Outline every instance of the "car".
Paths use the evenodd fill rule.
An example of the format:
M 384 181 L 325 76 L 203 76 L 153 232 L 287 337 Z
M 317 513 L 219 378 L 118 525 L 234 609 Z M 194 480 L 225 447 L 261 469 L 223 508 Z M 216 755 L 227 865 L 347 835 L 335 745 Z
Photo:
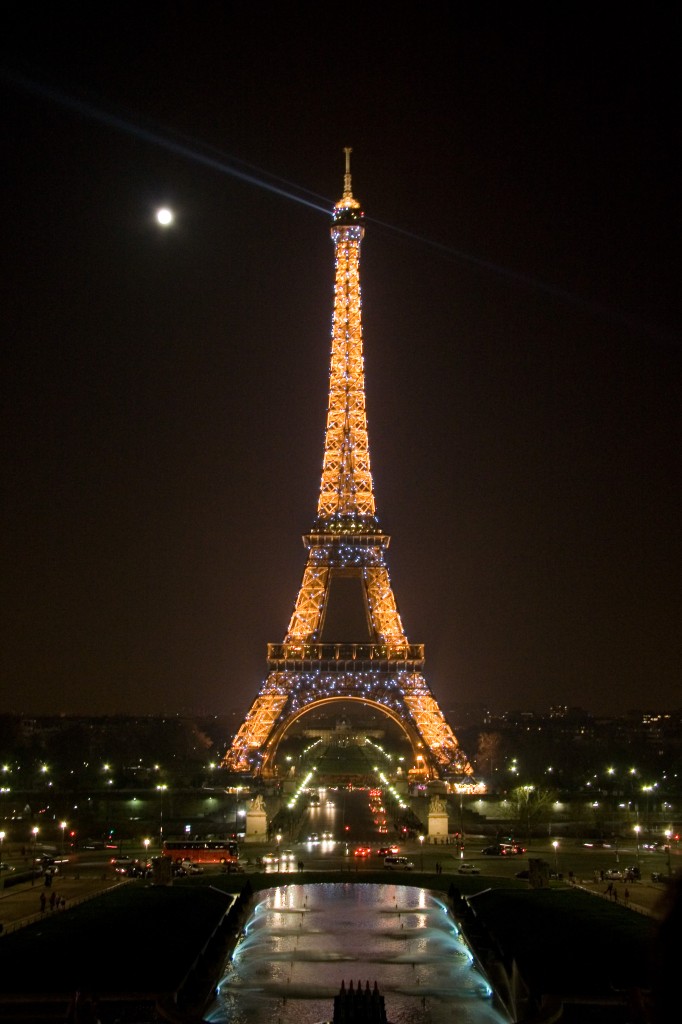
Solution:
M 306 840 L 310 843 L 318 843 L 319 841 L 319 833 L 315 832 L 313 832 L 308 835 L 308 840 Z
M 196 874 L 203 873 L 204 869 L 202 865 L 196 863 L 189 859 L 184 859 L 181 863 L 182 868 L 186 871 L 187 874 Z
M 377 856 L 382 856 L 384 857 L 399 854 L 399 846 L 392 845 L 378 848 L 376 852 Z
M 531 876 L 531 873 L 529 869 L 525 869 L 516 873 L 515 878 L 529 880 Z M 551 879 L 557 879 L 558 875 L 555 871 L 549 870 L 546 875 Z
M 146 878 L 151 876 L 152 870 L 152 866 L 151 861 L 144 861 L 136 860 L 126 869 L 122 869 L 119 873 L 124 874 L 130 878 Z M 182 875 L 191 873 L 180 866 L 176 865 L 176 873 Z
M 128 866 L 133 863 L 135 859 L 128 856 L 120 856 L 116 857 L 112 857 L 110 860 L 111 865 L 115 867 L 120 866 Z
M 494 845 L 483 848 L 482 854 L 488 856 L 498 856 L 502 855 L 502 847 L 499 845 Z
M 402 870 L 412 870 L 414 866 L 413 862 L 409 861 L 407 857 L 403 856 L 388 856 L 384 858 L 384 866 L 389 869 Z
M 370 848 L 366 847 L 357 847 L 354 851 L 354 856 L 364 858 L 368 857 L 372 854 Z
M 624 876 L 622 871 L 618 869 L 608 869 L 604 871 L 604 878 L 608 880 L 622 880 Z
M 322 840 L 325 841 L 329 841 L 333 840 L 333 833 L 329 831 L 326 831 L 322 833 Z
M 267 865 L 270 864 L 275 864 L 279 863 L 279 857 L 278 853 L 274 852 L 270 852 L 263 855 L 261 859 L 263 864 Z
M 280 852 L 280 862 L 286 862 L 293 861 L 296 859 L 293 851 L 289 849 L 286 849 Z
M 463 874 L 480 874 L 480 870 L 475 864 L 468 862 L 464 862 L 459 865 L 458 869 L 458 873 Z
M 15 867 L 5 862 L 0 862 L 0 872 L 11 872 L 15 871 Z

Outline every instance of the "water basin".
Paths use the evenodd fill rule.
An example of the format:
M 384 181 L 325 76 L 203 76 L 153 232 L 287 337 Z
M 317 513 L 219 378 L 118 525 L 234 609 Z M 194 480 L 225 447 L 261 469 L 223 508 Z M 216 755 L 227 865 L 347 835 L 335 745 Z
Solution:
M 441 895 L 419 887 L 385 884 L 329 883 L 310 885 L 287 885 L 258 892 L 242 935 L 220 981 L 217 997 L 205 1018 L 215 1024 L 318 1024 L 333 1017 L 333 1001 L 342 984 L 379 986 L 390 1024 L 507 1024 L 511 1020 L 497 1000 L 485 974 L 467 944 Z

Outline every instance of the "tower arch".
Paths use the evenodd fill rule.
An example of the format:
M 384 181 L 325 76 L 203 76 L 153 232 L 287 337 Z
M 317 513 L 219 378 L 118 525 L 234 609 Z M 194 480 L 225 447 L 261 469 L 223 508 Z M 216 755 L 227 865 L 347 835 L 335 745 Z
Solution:
M 301 719 L 313 711 L 325 707 L 352 702 L 365 706 L 386 716 L 399 728 L 412 748 L 415 763 L 417 758 L 425 756 L 424 744 L 416 728 L 394 709 L 370 698 L 347 696 L 328 696 L 312 702 L 297 710 L 287 717 L 279 721 L 269 737 L 264 747 L 261 768 L 261 773 L 264 778 L 272 778 L 275 773 L 275 763 L 279 746 L 290 729 Z M 428 752 L 426 758 L 426 775 L 436 774 L 429 766 Z

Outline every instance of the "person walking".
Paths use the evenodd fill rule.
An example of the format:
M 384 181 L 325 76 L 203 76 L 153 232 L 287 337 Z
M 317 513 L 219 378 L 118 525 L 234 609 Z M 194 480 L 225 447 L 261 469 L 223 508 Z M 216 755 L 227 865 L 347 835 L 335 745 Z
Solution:
M 629 902 L 630 895 L 628 887 L 626 886 L 624 890 L 624 894 L 623 898 L 624 904 L 627 908 Z
M 40 898 L 40 909 L 41 913 L 44 913 L 46 909 L 46 905 L 47 901 L 44 891 L 41 891 Z

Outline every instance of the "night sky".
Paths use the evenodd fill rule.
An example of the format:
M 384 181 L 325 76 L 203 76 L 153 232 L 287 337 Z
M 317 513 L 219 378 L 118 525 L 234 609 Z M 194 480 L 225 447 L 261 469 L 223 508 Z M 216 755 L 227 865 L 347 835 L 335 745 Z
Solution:
M 330 210 L 343 191 L 343 146 L 352 146 L 353 190 L 368 216 L 361 270 L 370 451 L 380 524 L 392 537 L 388 566 L 408 639 L 426 645 L 426 677 L 444 710 L 461 702 L 540 710 L 558 702 L 616 715 L 635 707 L 680 708 L 680 434 L 682 402 L 679 318 L 679 65 L 675 25 L 660 3 L 595 24 L 595 5 L 473 5 L 425 3 L 400 16 L 389 6 L 222 3 L 99 5 L 95 14 L 24 2 L 5 10 L 2 41 L 3 227 L 1 713 L 221 713 L 250 705 L 265 675 L 266 644 L 283 640 L 306 559 L 300 536 L 313 524 L 322 463 L 333 289 Z M 174 207 L 177 223 L 164 231 L 153 218 L 161 203 Z

